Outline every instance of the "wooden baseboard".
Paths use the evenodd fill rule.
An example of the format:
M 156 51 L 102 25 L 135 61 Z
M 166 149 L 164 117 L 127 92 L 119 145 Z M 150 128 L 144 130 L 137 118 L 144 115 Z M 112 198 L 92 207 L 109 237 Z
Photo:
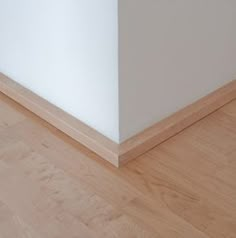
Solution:
M 124 142 L 120 145 L 115 143 L 109 139 L 62 110 L 17 83 L 6 76 L 0 73 L 0 92 L 6 95 L 29 110 L 72 138 L 85 146 L 112 164 L 117 167 L 124 164 L 146 152 L 161 143 L 215 111 L 236 98 L 236 80 L 233 81 L 205 97 L 181 110 Z
M 109 139 L 98 132 L 72 116 L 37 95 L 4 75 L 0 73 L 0 91 L 35 114 L 74 139 L 88 148 L 112 164 L 117 167 L 119 166 L 118 145 Z
M 124 164 L 142 154 L 148 151 L 154 147 L 180 132 L 208 115 L 215 111 L 236 98 L 236 80 L 233 81 L 219 89 L 188 106 L 167 118 L 161 121 L 121 144 L 119 148 L 119 163 L 120 165 Z

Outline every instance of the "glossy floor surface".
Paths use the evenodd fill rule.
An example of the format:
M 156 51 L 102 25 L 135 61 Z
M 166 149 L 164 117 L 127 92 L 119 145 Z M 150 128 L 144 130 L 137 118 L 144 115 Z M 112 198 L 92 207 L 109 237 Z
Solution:
M 0 238 L 136 238 L 231 238 L 236 237 L 236 101 L 232 102 L 160 145 L 120 169 L 116 169 L 104 162 L 97 156 L 88 150 L 4 96 L 0 93 Z

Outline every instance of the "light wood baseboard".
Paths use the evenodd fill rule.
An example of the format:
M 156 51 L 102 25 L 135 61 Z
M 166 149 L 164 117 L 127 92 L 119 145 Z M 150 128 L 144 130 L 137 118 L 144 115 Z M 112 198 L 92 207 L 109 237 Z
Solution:
M 80 121 L 42 98 L 4 75 L 0 73 L 0 91 L 29 110 L 72 138 L 85 146 L 115 166 L 118 167 L 132 160 L 173 136 L 205 117 L 236 98 L 236 80 L 235 80 L 228 84 L 205 97 L 190 105 L 158 123 L 120 144 L 117 144 Z
M 229 83 L 221 88 L 206 96 L 181 110 L 167 118 L 159 122 L 121 144 L 119 150 L 119 165 L 124 164 L 142 154 L 148 151 L 154 147 L 180 132 L 223 106 L 236 98 L 236 80 L 234 80 Z
M 112 164 L 117 167 L 119 166 L 118 145 L 109 139 L 98 132 L 72 116 L 37 95 L 4 75 L 0 73 L 0 91 L 35 114 L 74 139 L 88 148 Z

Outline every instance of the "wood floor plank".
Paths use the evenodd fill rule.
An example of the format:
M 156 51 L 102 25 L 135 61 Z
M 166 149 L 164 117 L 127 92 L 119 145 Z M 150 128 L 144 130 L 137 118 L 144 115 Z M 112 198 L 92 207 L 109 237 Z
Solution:
M 25 223 L 23 219 L 16 214 L 4 203 L 0 201 L 0 224 L 1 238 L 10 238 L 14 237 L 21 238 L 29 237 L 40 238 L 31 227 L 27 226 L 29 225 Z
M 0 238 L 7 238 L 55 238 L 71 237 L 76 238 L 104 237 L 113 238 L 149 238 L 189 238 L 236 238 L 236 100 L 230 103 L 142 156 L 119 170 L 103 162 L 99 157 L 7 98 L 0 95 Z
M 180 171 L 163 160 L 168 158 L 164 154 L 160 154 L 163 161 L 156 161 L 159 155 L 155 154 L 155 158 L 151 155 L 145 157 L 124 169 L 127 179 L 135 186 L 147 196 L 157 203 L 162 205 L 166 210 L 170 210 L 175 214 L 190 223 L 196 228 L 209 235 L 215 237 L 235 237 L 227 235 L 232 234 L 236 235 L 236 210 L 227 204 L 227 200 L 223 199 L 210 191 L 194 180 L 191 180 L 188 175 L 184 174 Z M 157 205 L 153 204 L 154 209 Z M 149 163 L 148 167 L 145 163 Z
M 81 237 L 91 237 L 91 230 L 94 237 L 102 237 L 153 237 L 152 233 L 141 228 L 133 222 L 129 217 L 118 210 L 83 185 L 79 180 L 75 180 L 70 177 L 62 170 L 56 167 L 49 160 L 34 152 L 24 144 L 18 143 L 13 145 L 3 152 L 1 156 L 1 162 L 4 162 L 9 169 L 0 172 L 1 187 L 0 196 L 10 206 L 30 222 L 30 218 L 34 218 L 32 226 L 36 224 L 35 229 L 41 232 L 43 237 L 66 237 L 69 229 L 71 235 Z M 14 194 L 16 193 L 17 187 L 21 187 L 22 191 L 16 202 Z M 21 206 L 17 206 L 20 199 Z M 45 223 L 50 224 L 49 228 Z M 50 228 L 50 235 L 47 235 Z M 60 229 L 56 226 L 60 224 Z M 82 232 L 80 235 L 76 233 Z
M 93 188 L 100 196 L 119 207 L 121 209 L 125 206 L 123 210 L 124 214 L 130 208 L 127 214 L 131 217 L 136 217 L 135 212 L 136 214 L 137 207 L 131 207 L 132 203 L 137 200 L 143 203 L 146 203 L 146 199 L 144 199 L 141 193 L 140 193 L 121 178 L 117 177 L 115 173 L 110 171 L 90 160 L 81 155 L 78 159 L 78 152 L 73 156 L 74 149 L 70 147 L 63 147 L 63 145 L 59 146 L 61 142 L 57 141 L 56 147 L 49 141 L 56 141 L 56 138 L 48 140 L 49 134 L 45 132 L 47 135 L 47 141 L 44 136 L 40 137 L 37 133 L 38 130 L 42 134 L 42 130 L 37 129 L 37 125 L 32 124 L 25 122 L 18 125 L 18 133 L 21 131 L 19 126 L 23 125 L 24 130 L 25 128 L 32 133 L 20 133 L 29 145 L 30 144 L 32 148 L 39 150 L 46 156 L 51 155 L 47 158 L 52 161 L 65 170 L 72 176 L 81 179 Z M 170 220 L 172 220 L 172 226 L 179 227 L 183 223 L 185 224 L 185 228 L 181 232 L 175 231 L 176 236 L 178 232 L 178 237 L 189 237 L 189 230 L 193 235 L 197 233 L 196 237 L 205 237 L 204 235 L 200 236 L 199 231 L 193 229 L 191 225 L 180 219 L 170 212 L 162 209 L 161 204 L 156 207 L 156 215 L 154 213 L 154 218 L 157 214 L 162 213 Z M 148 218 L 144 217 L 143 223 L 145 227 L 149 227 L 150 230 L 156 230 L 155 232 L 161 237 L 166 234 L 171 234 L 172 229 L 168 222 L 163 222 L 162 231 L 157 225 L 161 223 L 158 219 L 149 226 L 145 224 L 147 219 Z M 74 160 L 72 166 L 68 167 L 69 165 L 62 155 L 68 153 L 71 155 Z M 40 142 L 40 146 L 36 143 L 34 138 L 37 138 L 38 142 Z M 47 148 L 51 149 L 49 154 Z M 85 158 L 85 161 L 81 161 L 83 157 Z M 36 126 L 37 130 L 33 130 Z M 34 145 L 31 145 L 32 141 Z M 120 195 L 116 195 L 118 192 Z M 117 184 L 117 186 L 113 185 Z

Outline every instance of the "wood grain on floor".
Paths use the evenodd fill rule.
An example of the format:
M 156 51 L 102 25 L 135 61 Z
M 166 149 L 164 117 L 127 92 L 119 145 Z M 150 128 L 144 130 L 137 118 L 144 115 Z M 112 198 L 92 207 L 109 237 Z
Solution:
M 6 97 L 0 93 L 0 238 L 7 238 L 107 238 L 216 238 L 236 238 L 236 100 L 232 102 L 165 142 L 120 169 L 116 169 L 82 146 Z

